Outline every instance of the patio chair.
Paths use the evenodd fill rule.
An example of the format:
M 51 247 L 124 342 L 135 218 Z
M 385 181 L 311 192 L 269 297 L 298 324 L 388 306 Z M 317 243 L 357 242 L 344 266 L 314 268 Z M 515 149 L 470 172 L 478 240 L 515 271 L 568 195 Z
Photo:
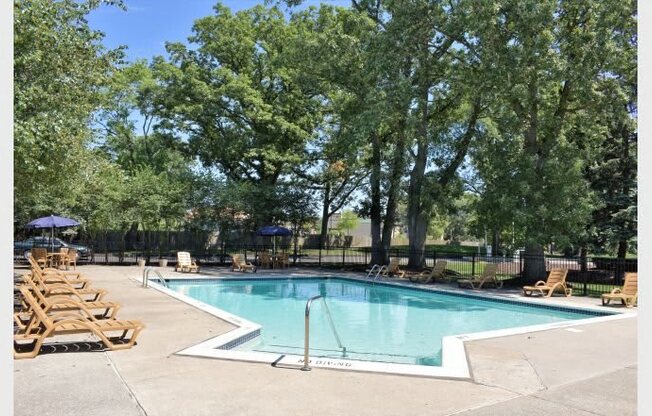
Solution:
M 276 262 L 277 266 L 281 268 L 288 268 L 289 266 L 289 255 L 286 253 L 279 253 L 277 257 Z
M 42 264 L 44 268 L 48 266 L 47 250 L 48 249 L 39 247 L 35 247 L 31 249 L 31 253 L 28 257 L 28 259 L 31 255 L 39 266 Z
M 612 300 L 620 300 L 623 305 L 629 308 L 637 304 L 637 294 L 638 290 L 637 285 L 637 272 L 625 273 L 624 283 L 622 288 L 615 288 L 609 293 L 602 294 L 601 298 L 603 306 L 609 305 Z
M 192 260 L 189 252 L 185 252 L 179 251 L 181 252 L 177 252 L 177 263 L 175 267 L 175 271 L 188 272 L 193 272 L 191 271 L 199 272 L 199 267 L 196 262 Z
M 550 297 L 557 291 L 561 291 L 567 297 L 572 295 L 572 289 L 567 287 L 566 283 L 566 279 L 568 271 L 567 269 L 551 269 L 548 275 L 547 281 L 537 281 L 534 286 L 523 286 L 522 288 L 524 296 L 532 296 L 535 292 L 540 294 L 541 296 Z
M 273 268 L 274 264 L 273 263 L 272 258 L 268 252 L 264 251 L 259 253 L 259 266 L 262 268 Z
M 498 266 L 494 263 L 490 264 L 486 264 L 484 270 L 480 276 L 474 276 L 470 278 L 462 279 L 457 279 L 458 286 L 461 287 L 469 286 L 473 289 L 480 289 L 484 286 L 492 285 L 496 288 L 502 288 L 503 282 L 497 279 L 496 276 Z
M 431 269 L 425 269 L 420 273 L 415 273 L 408 275 L 411 282 L 429 283 L 435 280 L 445 278 L 445 271 L 447 263 L 445 260 L 437 260 L 433 268 Z
M 390 260 L 390 264 L 385 267 L 381 267 L 380 275 L 386 277 L 393 276 L 397 276 L 401 278 L 405 277 L 405 271 L 400 270 L 399 263 L 400 259 L 396 258 Z
M 95 335 L 109 350 L 118 350 L 130 348 L 134 345 L 137 337 L 144 326 L 139 320 L 121 320 L 109 319 L 101 320 L 87 317 L 77 313 L 69 312 L 63 312 L 50 315 L 46 313 L 27 287 L 21 287 L 21 293 L 25 300 L 32 310 L 32 314 L 28 323 L 23 330 L 19 330 L 14 336 L 14 359 L 33 358 L 37 356 L 44 341 L 48 338 L 60 335 L 87 334 Z M 116 333 L 120 334 L 113 337 L 109 336 Z M 126 337 L 131 331 L 131 337 Z
M 72 248 L 61 248 L 61 252 L 65 252 L 66 256 L 61 259 L 61 262 L 67 271 L 71 265 L 74 271 L 75 269 L 76 271 L 76 263 L 77 255 L 78 253 L 76 249 Z
M 256 266 L 249 262 L 244 261 L 239 254 L 232 255 L 232 264 L 231 271 L 239 271 L 244 272 L 248 270 L 252 271 L 254 274 L 257 270 Z

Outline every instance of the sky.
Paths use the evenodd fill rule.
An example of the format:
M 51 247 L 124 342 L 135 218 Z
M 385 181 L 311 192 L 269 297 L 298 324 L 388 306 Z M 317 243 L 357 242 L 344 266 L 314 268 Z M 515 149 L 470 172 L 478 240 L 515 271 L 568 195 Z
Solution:
M 165 42 L 186 42 L 191 33 L 193 23 L 196 19 L 213 14 L 213 10 L 216 0 L 125 0 L 127 7 L 127 11 L 123 11 L 117 7 L 104 5 L 91 12 L 88 17 L 89 25 L 94 29 L 105 32 L 104 45 L 111 50 L 123 45 L 128 47 L 126 51 L 127 59 L 132 62 L 137 59 L 149 59 L 157 55 L 167 56 L 165 49 Z M 260 0 L 224 0 L 220 2 L 234 11 L 247 9 L 264 2 Z M 348 7 L 351 0 L 305 0 L 301 8 L 324 3 Z M 281 6 L 286 10 L 287 6 Z

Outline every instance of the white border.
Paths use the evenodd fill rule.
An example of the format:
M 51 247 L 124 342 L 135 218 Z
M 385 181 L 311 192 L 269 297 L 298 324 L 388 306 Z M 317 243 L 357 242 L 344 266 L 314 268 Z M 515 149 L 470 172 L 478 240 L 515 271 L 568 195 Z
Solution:
M 464 342 L 563 328 L 630 318 L 637 316 L 636 312 L 620 312 L 613 309 L 612 315 L 576 320 L 448 336 L 442 337 L 442 366 L 430 366 L 364 361 L 316 357 L 310 360 L 311 367 L 341 370 L 456 379 L 472 379 Z M 148 285 L 172 297 L 235 325 L 235 329 L 180 351 L 175 354 L 190 356 L 263 363 L 286 367 L 303 367 L 303 356 L 253 351 L 242 351 L 218 349 L 222 346 L 239 338 L 245 337 L 261 329 L 260 325 L 170 289 L 150 280 Z M 541 307 L 541 303 L 525 298 L 514 300 L 500 296 L 485 293 L 479 294 L 471 294 L 480 298 L 495 299 L 513 303 L 529 303 Z M 282 277 L 285 279 L 308 278 L 338 278 L 369 283 L 369 280 L 355 277 L 330 275 Z M 578 310 L 606 312 L 604 308 L 588 306 L 562 305 L 553 302 L 552 305 Z M 419 290 L 448 294 L 465 292 L 419 286 Z M 228 277 L 203 277 L 197 276 L 191 279 L 173 278 L 173 280 L 236 280 Z M 382 281 L 384 285 L 397 286 L 416 289 L 412 284 Z M 267 276 L 271 279 L 279 279 L 279 276 Z M 260 275 L 256 280 L 267 278 Z
M 2 280 L 0 284 L 0 316 L 2 320 L 0 327 L 0 365 L 3 375 L 0 379 L 0 407 L 2 414 L 11 415 L 14 411 L 14 365 L 13 354 L 9 340 L 13 335 L 13 326 L 9 318 L 13 313 L 13 279 L 8 278 L 13 275 L 13 256 L 10 248 L 13 244 L 13 198 L 8 197 L 14 193 L 13 181 L 14 115 L 14 73 L 13 69 L 14 57 L 13 35 L 14 31 L 14 2 L 2 1 L 0 5 L 0 109 L 0 130 L 2 137 L 0 144 L 0 163 L 1 191 L 4 196 L 0 205 L 0 225 L 1 229 L 0 246 L 2 250 L 1 270 Z

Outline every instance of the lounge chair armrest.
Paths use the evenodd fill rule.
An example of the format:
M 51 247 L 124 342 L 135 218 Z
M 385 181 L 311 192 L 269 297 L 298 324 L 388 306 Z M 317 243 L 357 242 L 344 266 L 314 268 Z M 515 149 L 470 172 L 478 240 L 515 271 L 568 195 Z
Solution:
M 546 286 L 546 282 L 541 280 L 540 280 L 536 282 L 534 286 Z
M 616 289 L 612 289 L 610 293 L 610 294 L 614 295 L 612 294 L 617 294 L 622 292 L 621 288 L 614 288 Z

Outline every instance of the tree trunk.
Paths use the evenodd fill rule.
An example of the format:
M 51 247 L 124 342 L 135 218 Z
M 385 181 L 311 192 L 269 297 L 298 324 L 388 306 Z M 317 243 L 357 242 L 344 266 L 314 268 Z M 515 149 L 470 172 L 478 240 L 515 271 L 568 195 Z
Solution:
M 432 205 L 432 199 L 422 193 L 425 179 L 425 172 L 427 163 L 428 141 L 428 93 L 430 85 L 426 82 L 421 85 L 420 99 L 419 103 L 421 116 L 419 122 L 418 128 L 417 147 L 413 168 L 410 174 L 410 180 L 407 207 L 407 214 L 409 249 L 408 267 L 413 268 L 423 268 L 425 261 L 425 243 L 427 235 L 428 219 L 427 213 L 431 210 L 426 208 L 425 204 Z
M 620 240 L 618 243 L 617 258 L 620 259 L 625 259 L 627 254 L 628 248 L 629 245 L 627 240 Z
M 321 229 L 319 241 L 319 247 L 323 249 L 326 241 L 327 243 L 328 231 L 328 223 L 330 216 L 330 189 L 330 183 L 326 183 L 324 189 L 324 193 L 322 213 Z
M 580 250 L 580 268 L 582 273 L 584 273 L 588 271 L 587 257 L 587 248 L 585 247 L 581 247 Z
M 528 282 L 535 282 L 539 280 L 546 280 L 547 275 L 545 261 L 544 250 L 542 244 L 531 242 L 526 244 L 524 256 L 524 266 L 523 277 Z
M 409 243 L 409 252 L 408 267 L 413 268 L 422 268 L 425 260 L 425 255 L 424 251 L 427 234 L 428 219 L 423 208 L 423 186 L 427 157 L 427 142 L 421 138 L 418 144 L 414 167 L 411 172 L 407 208 L 408 235 Z
M 500 230 L 498 229 L 494 229 L 492 233 L 492 254 L 494 255 L 498 255 L 500 248 L 501 241 L 500 240 Z
M 370 180 L 371 196 L 370 218 L 371 222 L 371 264 L 385 264 L 386 260 L 386 253 L 382 246 L 381 233 L 382 214 L 381 213 L 381 194 L 380 190 L 381 174 L 381 143 L 379 135 L 374 132 L 371 137 L 372 145 L 371 170 Z
M 405 132 L 406 126 L 406 121 L 403 117 L 397 125 L 397 140 L 394 150 L 388 184 L 388 193 L 385 220 L 383 224 L 382 237 L 382 244 L 385 255 L 386 262 L 388 262 L 387 253 L 390 249 L 393 230 L 396 223 L 399 195 L 401 180 L 405 166 L 404 160 L 404 156 L 406 144 Z

